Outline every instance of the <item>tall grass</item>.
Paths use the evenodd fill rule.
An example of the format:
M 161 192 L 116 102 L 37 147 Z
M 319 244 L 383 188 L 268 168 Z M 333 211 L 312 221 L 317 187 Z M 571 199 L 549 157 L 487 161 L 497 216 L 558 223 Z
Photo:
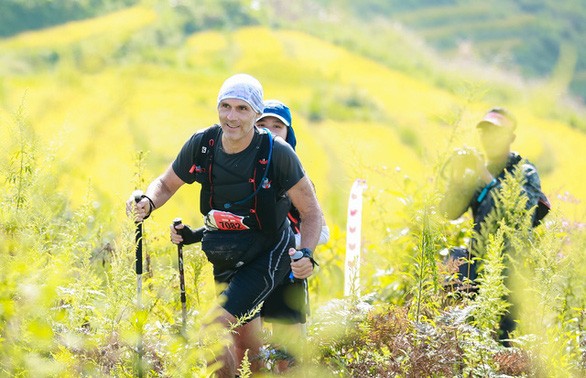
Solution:
M 520 171 L 506 179 L 502 190 L 495 195 L 496 209 L 487 219 L 486 227 L 476 236 L 479 246 L 476 264 L 481 266 L 478 293 L 473 297 L 464 296 L 455 301 L 447 287 L 442 286 L 438 266 L 441 262 L 439 250 L 450 237 L 449 232 L 461 232 L 442 225 L 441 220 L 430 221 L 426 194 L 422 198 L 407 189 L 403 194 L 411 200 L 406 207 L 419 216 L 409 218 L 407 239 L 393 238 L 388 245 L 390 253 L 400 250 L 411 255 L 411 266 L 403 269 L 411 274 L 406 276 L 389 271 L 390 285 L 395 290 L 406 284 L 411 295 L 403 296 L 401 302 L 389 303 L 390 297 L 379 287 L 380 277 L 369 277 L 363 281 L 365 296 L 359 301 L 333 301 L 319 310 L 312 326 L 320 360 L 327 364 L 336 376 L 487 376 L 502 374 L 513 376 L 581 376 L 584 372 L 584 344 L 580 342 L 583 332 L 583 296 L 578 301 L 573 288 L 574 277 L 568 255 L 583 259 L 583 238 L 576 246 L 567 239 L 575 226 L 561 224 L 552 214 L 546 224 L 531 230 L 532 209 L 525 209 L 526 198 L 520 194 L 523 177 Z M 514 347 L 506 348 L 497 342 L 499 321 L 509 309 L 510 303 L 514 303 L 519 326 L 512 339 Z M 364 258 L 363 269 L 368 270 L 369 260 Z M 369 257 L 370 249 L 362 253 Z M 568 306 L 569 297 L 574 305 Z
M 494 228 L 484 230 L 477 263 L 484 265 L 481 290 L 475 300 L 457 298 L 441 284 L 451 270 L 442 264 L 441 250 L 466 244 L 472 235 L 470 218 L 451 223 L 439 217 L 435 208 L 438 188 L 429 168 L 442 158 L 444 150 L 469 139 L 475 119 L 486 108 L 481 97 L 460 96 L 461 83 L 441 78 L 444 90 L 421 78 L 435 71 L 428 67 L 414 76 L 395 71 L 299 32 L 251 28 L 227 33 L 201 33 L 191 37 L 180 54 L 172 48 L 141 45 L 139 35 L 123 46 L 140 49 L 136 56 L 114 46 L 118 57 L 131 57 L 123 67 L 111 67 L 108 59 L 98 72 L 56 61 L 56 72 L 26 74 L 27 70 L 3 78 L 2 87 L 0 177 L 3 183 L 0 212 L 0 374 L 11 376 L 136 376 L 137 344 L 142 335 L 144 369 L 152 376 L 208 376 L 219 367 L 212 363 L 226 341 L 225 333 L 209 324 L 209 312 L 215 305 L 216 291 L 208 262 L 198 245 L 184 248 L 188 318 L 186 330 L 182 332 L 175 246 L 168 243 L 168 225 L 175 216 L 192 216 L 198 223 L 196 190 L 182 189 L 171 202 L 145 222 L 145 248 L 149 263 L 143 278 L 142 308 L 137 307 L 134 265 L 134 223 L 124 215 L 124 198 L 135 188 L 142 188 L 168 165 L 173 153 L 194 130 L 212 124 L 215 90 L 231 71 L 248 71 L 266 80 L 266 95 L 292 101 L 300 156 L 316 187 L 332 232 L 330 242 L 315 252 L 320 268 L 310 280 L 312 311 L 307 345 L 294 373 L 324 376 L 483 376 L 500 374 L 585 375 L 585 305 L 586 243 L 580 202 L 564 203 L 554 196 L 561 182 L 572 197 L 582 196 L 584 186 L 578 175 L 584 161 L 577 152 L 585 137 L 560 122 L 533 117 L 530 107 L 516 103 L 527 126 L 519 129 L 520 148 L 540 152 L 543 144 L 556 153 L 556 163 L 542 181 L 557 211 L 549 215 L 544 224 L 531 232 L 516 181 L 512 180 L 492 221 Z M 357 176 L 366 179 L 361 270 L 361 298 L 343 298 L 344 214 L 349 185 Z M 506 310 L 505 288 L 509 288 L 521 315 L 513 348 L 503 349 L 495 340 L 497 318 Z M 505 287 L 505 256 L 510 256 L 515 281 Z M 151 21 L 150 13 L 128 27 L 130 34 Z M 78 36 L 74 43 L 84 44 L 83 56 L 95 41 Z M 408 58 L 407 73 L 417 70 Z M 385 60 L 395 51 L 391 47 L 383 53 Z M 55 147 L 55 134 L 66 140 Z M 24 103 L 19 97 L 28 89 Z
M 178 333 L 178 281 L 174 262 L 169 259 L 169 251 L 149 250 L 150 244 L 157 233 L 147 234 L 145 242 L 153 261 L 149 272 L 144 277 L 143 307 L 137 307 L 135 274 L 133 269 L 134 225 L 129 221 L 122 224 L 108 224 L 99 207 L 94 207 L 93 192 L 89 184 L 84 205 L 75 209 L 64 195 L 54 190 L 59 165 L 48 152 L 36 144 L 22 111 L 14 116 L 14 134 L 5 143 L 9 158 L 2 162 L 1 178 L 7 183 L 3 187 L 0 223 L 2 269 L 0 276 L 2 287 L 0 294 L 0 369 L 2 375 L 69 376 L 87 375 L 98 376 L 132 376 L 136 374 L 136 347 L 141 329 L 144 340 L 144 369 L 156 375 L 188 375 L 209 374 L 206 361 L 217 347 L 220 338 L 206 336 L 200 332 L 203 317 L 198 317 L 198 309 L 205 311 L 210 301 L 202 304 L 199 296 L 206 290 L 199 290 L 203 256 L 195 254 L 187 265 L 186 273 L 195 278 L 189 286 L 190 318 L 187 340 Z M 137 168 L 142 164 L 142 156 L 137 156 Z M 137 171 L 137 181 L 141 182 L 141 174 Z M 185 366 L 181 361 L 193 361 Z
M 564 224 L 553 214 L 533 232 L 523 197 L 519 197 L 521 178 L 510 176 L 496 199 L 498 206 L 479 236 L 478 260 L 483 267 L 480 291 L 474 300 L 454 301 L 442 285 L 441 250 L 463 231 L 434 215 L 435 189 L 431 186 L 424 192 L 396 170 L 395 190 L 403 199 L 402 217 L 385 218 L 377 226 L 387 230 L 382 238 L 365 244 L 363 270 L 376 272 L 370 264 L 385 260 L 381 246 L 395 254 L 400 270 L 383 270 L 362 279 L 364 297 L 330 302 L 331 294 L 318 301 L 309 329 L 309 346 L 297 370 L 337 376 L 430 376 L 510 374 L 577 375 L 584 374 L 584 292 L 581 283 L 586 242 L 577 224 Z M 207 263 L 198 247 L 185 249 L 189 319 L 185 333 L 181 332 L 179 291 L 174 246 L 160 242 L 167 232 L 148 228 L 154 223 L 145 222 L 145 244 L 152 265 L 144 276 L 143 307 L 137 308 L 135 274 L 133 269 L 134 227 L 130 219 L 118 224 L 109 223 L 99 207 L 95 207 L 90 183 L 82 206 L 74 209 L 66 196 L 53 190 L 60 166 L 48 151 L 36 143 L 22 109 L 14 115 L 11 136 L 5 144 L 8 154 L 2 164 L 2 178 L 7 182 L 2 196 L 1 229 L 3 243 L 0 250 L 4 264 L 1 295 L 2 341 L 0 368 L 5 375 L 32 374 L 38 376 L 134 376 L 136 371 L 138 337 L 143 337 L 143 369 L 155 376 L 211 375 L 219 366 L 212 363 L 226 340 L 224 331 L 211 325 L 206 314 L 213 308 L 215 295 Z M 334 228 L 332 239 L 321 253 L 322 270 L 311 280 L 314 299 L 339 284 L 342 262 L 337 254 L 344 242 L 344 234 Z M 519 328 L 514 337 L 515 348 L 505 349 L 494 340 L 499 317 L 506 311 L 504 265 L 505 257 L 511 261 L 511 295 L 520 312 Z M 135 155 L 134 181 L 137 186 L 144 185 L 145 153 Z M 240 368 L 243 375 L 250 374 L 246 364 Z M 376 202 L 381 200 L 374 195 L 366 200 Z

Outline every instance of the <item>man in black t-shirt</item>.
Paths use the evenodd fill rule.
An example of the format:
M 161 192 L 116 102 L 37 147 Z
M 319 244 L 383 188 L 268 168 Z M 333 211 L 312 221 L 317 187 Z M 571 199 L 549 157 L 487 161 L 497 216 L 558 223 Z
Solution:
M 305 324 L 310 311 L 307 279 L 294 279 L 289 274 L 265 300 L 261 309 L 261 316 L 263 322 L 272 323 L 271 329 L 275 348 L 279 348 L 277 353 L 278 357 L 273 370 L 282 373 L 288 369 L 289 365 L 295 363 L 295 357 L 301 353 L 305 339 Z M 275 138 L 279 137 L 284 140 L 295 150 L 297 143 L 290 108 L 278 100 L 265 100 L 263 113 L 255 125 L 260 129 L 267 128 Z M 171 241 L 176 244 L 188 245 L 201 241 L 205 227 L 194 229 L 187 225 L 182 224 L 178 225 L 172 224 L 170 228 Z M 299 213 L 295 207 L 291 206 L 288 217 L 295 239 L 296 248 L 300 248 L 300 222 Z M 325 244 L 329 238 L 329 228 L 322 218 L 322 226 L 318 244 Z
M 149 185 L 143 199 L 135 204 L 132 197 L 127 202 L 127 211 L 135 213 L 135 219 L 139 221 L 149 216 L 152 211 L 166 203 L 183 184 L 199 181 L 206 190 L 205 206 L 210 210 L 205 214 L 206 226 L 202 242 L 202 248 L 213 265 L 215 280 L 226 283 L 223 301 L 216 321 L 228 329 L 240 319 L 249 317 L 291 270 L 296 278 L 305 279 L 313 273 L 312 253 L 317 244 L 322 224 L 322 214 L 310 181 L 291 146 L 278 137 L 273 140 L 269 162 L 274 168 L 267 169 L 269 175 L 260 183 L 256 183 L 255 173 L 257 151 L 266 136 L 254 126 L 263 111 L 263 93 L 261 84 L 250 75 L 238 74 L 227 79 L 220 89 L 217 103 L 219 119 L 218 136 L 211 145 L 202 146 L 203 131 L 196 133 L 185 144 L 170 167 Z M 261 346 L 259 313 L 255 312 L 251 319 L 229 334 L 235 343 L 225 349 L 221 357 L 222 367 L 218 372 L 220 377 L 233 377 L 247 350 L 253 372 L 260 368 L 256 355 Z M 290 258 L 296 252 L 294 238 L 285 214 L 278 211 L 282 204 L 288 205 L 289 200 L 299 210 L 302 220 L 300 250 L 304 257 L 293 263 Z M 274 206 L 271 225 L 263 224 L 258 200 L 267 201 L 268 197 L 263 190 L 271 190 Z M 206 151 L 212 149 L 213 163 L 208 167 L 202 167 L 195 159 L 198 151 Z M 263 227 L 277 231 L 271 233 L 263 232 Z

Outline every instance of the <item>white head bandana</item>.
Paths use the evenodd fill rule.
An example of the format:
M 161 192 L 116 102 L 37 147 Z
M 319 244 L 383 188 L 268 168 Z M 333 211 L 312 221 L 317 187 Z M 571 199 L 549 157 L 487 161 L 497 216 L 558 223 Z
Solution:
M 257 113 L 262 114 L 264 108 L 263 101 L 263 91 L 262 86 L 257 79 L 247 74 L 236 74 L 225 80 L 219 91 L 217 105 L 218 107 L 222 100 L 230 98 L 240 99 L 248 103 Z

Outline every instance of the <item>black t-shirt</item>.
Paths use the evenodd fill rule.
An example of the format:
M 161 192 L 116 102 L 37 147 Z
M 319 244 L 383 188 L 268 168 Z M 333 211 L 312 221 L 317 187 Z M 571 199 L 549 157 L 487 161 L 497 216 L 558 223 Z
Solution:
M 244 150 L 235 154 L 228 154 L 222 151 L 221 134 L 214 146 L 214 159 L 212 171 L 212 179 L 214 190 L 213 209 L 226 210 L 223 205 L 228 202 L 237 202 L 252 194 L 253 190 L 249 180 L 253 175 L 257 151 L 260 147 L 262 138 L 255 127 L 255 134 L 250 145 Z M 290 145 L 281 138 L 274 138 L 269 179 L 279 195 L 283 195 L 303 177 L 305 173 L 298 157 Z M 191 173 L 196 152 L 200 147 L 204 132 L 200 131 L 193 135 L 183 146 L 172 165 L 174 171 L 180 179 L 189 184 L 193 183 L 196 177 L 195 172 Z M 240 215 L 248 215 L 252 203 L 252 199 L 245 203 L 233 206 L 228 211 Z

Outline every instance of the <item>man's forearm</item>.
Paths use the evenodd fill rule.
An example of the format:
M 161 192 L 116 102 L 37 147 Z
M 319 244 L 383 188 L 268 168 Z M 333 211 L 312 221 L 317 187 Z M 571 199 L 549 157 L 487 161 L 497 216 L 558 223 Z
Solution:
M 309 214 L 305 217 L 301 216 L 301 227 L 300 231 L 301 237 L 300 248 L 307 248 L 314 252 L 319 240 L 322 227 L 322 220 L 321 213 L 318 208 L 316 211 Z
M 156 208 L 159 208 L 165 204 L 171 197 L 175 192 L 170 189 L 165 183 L 163 179 L 163 176 L 159 176 L 149 185 L 145 194 L 148 197 L 152 200 Z

